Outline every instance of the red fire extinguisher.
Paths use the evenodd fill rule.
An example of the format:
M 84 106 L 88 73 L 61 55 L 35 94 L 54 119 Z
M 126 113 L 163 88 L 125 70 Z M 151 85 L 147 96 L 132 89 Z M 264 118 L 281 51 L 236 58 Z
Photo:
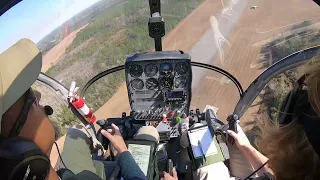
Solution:
M 74 99 L 73 98 L 72 103 L 73 105 L 82 116 L 91 124 L 92 124 L 96 121 L 96 117 L 94 116 L 92 108 L 90 108 L 86 105 L 85 101 L 82 97 L 78 97 Z
M 75 82 L 73 81 L 70 88 L 69 95 L 68 99 L 80 114 L 91 124 L 95 123 L 96 119 L 95 115 L 93 113 L 93 109 L 88 107 L 85 102 L 84 98 L 81 97 L 75 94 L 77 90 L 77 89 L 75 86 Z

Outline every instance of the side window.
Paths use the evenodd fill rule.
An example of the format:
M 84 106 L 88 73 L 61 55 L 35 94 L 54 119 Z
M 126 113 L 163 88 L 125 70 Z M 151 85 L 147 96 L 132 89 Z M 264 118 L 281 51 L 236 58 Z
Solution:
M 280 112 L 280 108 L 288 93 L 291 91 L 294 84 L 306 71 L 305 66 L 301 66 L 294 69 L 288 70 L 271 79 L 268 83 L 256 98 L 254 102 L 250 106 L 241 119 L 242 124 L 246 129 L 250 129 L 255 126 L 256 121 L 266 121 L 270 120 L 277 123 L 277 119 Z
M 270 80 L 266 87 L 264 88 L 263 92 L 259 95 L 260 103 L 259 113 L 261 114 L 266 113 L 271 120 L 273 121 L 277 121 L 277 119 L 279 112 L 280 107 L 287 95 L 292 89 L 293 86 L 296 81 L 302 74 L 302 73 L 298 71 L 301 69 L 297 68 L 299 69 L 294 69 L 286 71 L 286 72 L 281 74 Z
M 70 109 L 68 109 L 66 101 L 64 100 L 62 95 L 43 83 L 39 81 L 36 81 L 32 86 L 33 89 L 38 90 L 41 94 L 41 98 L 40 103 L 42 106 L 49 105 L 53 108 L 53 113 L 49 118 L 52 124 L 55 129 L 56 135 L 56 139 L 57 139 L 64 135 L 69 127 L 75 124 L 79 124 L 80 122 L 73 114 Z
M 251 68 L 255 68 L 260 66 L 263 71 L 283 58 L 301 50 L 318 45 L 319 45 L 319 29 L 312 20 L 307 20 L 287 27 L 287 29 L 283 29 L 281 33 L 276 35 L 272 38 L 254 44 L 254 46 L 261 47 L 259 59 L 255 62 L 251 64 Z M 306 66 L 301 66 L 297 68 L 289 70 L 271 79 L 258 96 L 246 112 L 242 118 L 242 126 L 249 125 L 246 128 L 250 129 L 257 120 L 259 119 L 276 121 L 279 113 L 279 109 L 283 100 L 291 89 L 293 84 L 306 70 Z M 317 52 L 316 56 L 320 55 L 320 52 Z

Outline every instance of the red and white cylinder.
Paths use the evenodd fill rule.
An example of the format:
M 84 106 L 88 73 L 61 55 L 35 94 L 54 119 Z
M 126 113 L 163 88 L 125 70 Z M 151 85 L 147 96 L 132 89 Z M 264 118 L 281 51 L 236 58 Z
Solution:
M 72 100 L 73 107 L 74 106 L 77 110 L 89 123 L 93 124 L 96 120 L 96 118 L 93 113 L 93 110 L 86 105 L 85 100 L 81 97 L 79 97 Z

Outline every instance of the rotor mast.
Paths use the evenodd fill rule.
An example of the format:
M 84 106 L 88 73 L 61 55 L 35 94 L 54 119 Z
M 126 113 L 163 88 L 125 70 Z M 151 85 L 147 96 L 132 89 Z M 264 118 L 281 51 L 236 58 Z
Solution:
M 149 32 L 149 36 L 154 39 L 155 43 L 155 50 L 158 51 L 162 51 L 162 37 L 164 37 L 165 33 L 165 24 L 163 19 L 161 15 L 161 4 L 160 0 L 149 0 L 150 14 L 151 17 L 149 19 L 148 26 Z

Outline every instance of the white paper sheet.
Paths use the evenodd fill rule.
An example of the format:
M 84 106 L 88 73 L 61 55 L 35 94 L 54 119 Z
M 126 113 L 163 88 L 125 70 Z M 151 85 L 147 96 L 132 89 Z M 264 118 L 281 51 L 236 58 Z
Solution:
M 188 134 L 193 152 L 195 158 L 202 157 L 203 155 L 207 156 L 215 154 L 217 154 L 217 149 L 214 142 L 210 131 L 208 127 L 204 127 L 202 128 L 189 131 L 188 130 Z M 198 144 L 199 140 L 200 141 L 201 147 Z
M 150 153 L 150 149 L 151 147 L 147 145 L 132 144 L 128 144 L 128 149 L 131 153 L 136 162 L 145 175 L 146 177 L 147 175 L 149 165 Z

